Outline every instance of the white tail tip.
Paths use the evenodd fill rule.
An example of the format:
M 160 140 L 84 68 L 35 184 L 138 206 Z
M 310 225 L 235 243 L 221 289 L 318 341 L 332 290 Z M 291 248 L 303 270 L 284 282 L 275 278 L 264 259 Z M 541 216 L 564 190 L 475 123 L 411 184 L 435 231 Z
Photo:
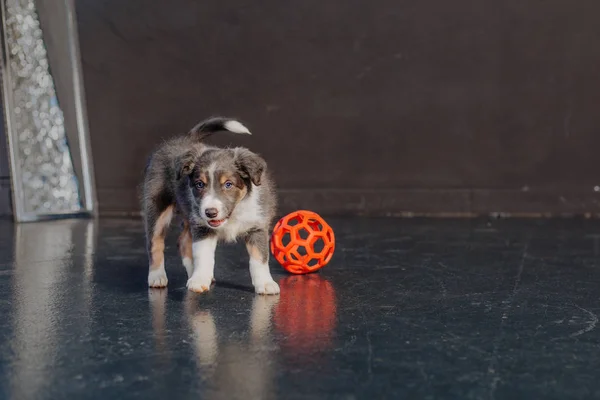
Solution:
M 249 130 L 243 124 L 239 122 L 234 120 L 226 121 L 223 125 L 225 129 L 234 133 L 243 134 L 251 134 Z

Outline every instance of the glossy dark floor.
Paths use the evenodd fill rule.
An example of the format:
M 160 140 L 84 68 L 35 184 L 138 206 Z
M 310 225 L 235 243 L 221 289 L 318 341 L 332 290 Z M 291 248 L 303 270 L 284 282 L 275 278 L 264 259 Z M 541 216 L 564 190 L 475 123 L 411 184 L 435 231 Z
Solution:
M 600 395 L 600 330 L 597 326 L 600 309 L 600 221 L 476 221 L 376 219 L 331 219 L 337 238 L 337 249 L 331 264 L 312 276 L 289 276 L 272 263 L 283 293 L 275 298 L 252 294 L 244 246 L 224 246 L 218 250 L 215 289 L 205 296 L 186 292 L 186 274 L 176 254 L 174 237 L 167 251 L 168 290 L 146 288 L 146 264 L 141 223 L 134 221 L 64 221 L 16 226 L 0 222 L 0 399 L 125 399 L 129 398 L 194 399 L 420 398 L 547 399 L 591 398 Z

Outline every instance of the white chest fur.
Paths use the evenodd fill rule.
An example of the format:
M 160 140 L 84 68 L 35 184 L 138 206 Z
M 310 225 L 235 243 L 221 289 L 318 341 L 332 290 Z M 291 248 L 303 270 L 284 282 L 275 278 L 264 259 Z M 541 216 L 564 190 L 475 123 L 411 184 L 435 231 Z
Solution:
M 259 201 L 261 187 L 253 185 L 251 193 L 238 204 L 223 227 L 217 231 L 220 239 L 230 242 L 234 242 L 239 235 L 261 224 L 264 218 L 264 214 Z

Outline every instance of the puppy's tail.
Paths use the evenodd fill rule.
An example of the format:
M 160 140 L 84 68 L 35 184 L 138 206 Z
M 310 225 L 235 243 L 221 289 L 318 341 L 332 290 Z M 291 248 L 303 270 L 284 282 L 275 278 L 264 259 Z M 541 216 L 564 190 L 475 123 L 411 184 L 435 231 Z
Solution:
M 239 134 L 244 134 L 251 135 L 250 131 L 240 122 L 234 119 L 222 117 L 214 117 L 202 121 L 192 128 L 188 134 L 196 140 L 201 141 L 215 133 L 221 131 L 227 131 Z

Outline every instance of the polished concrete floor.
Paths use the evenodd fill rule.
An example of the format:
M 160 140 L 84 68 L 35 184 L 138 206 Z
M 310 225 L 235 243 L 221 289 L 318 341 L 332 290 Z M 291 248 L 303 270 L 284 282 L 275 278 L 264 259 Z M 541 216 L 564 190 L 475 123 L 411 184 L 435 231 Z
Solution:
M 588 399 L 600 396 L 600 222 L 567 220 L 552 221 L 352 219 L 330 219 L 338 241 L 333 261 L 316 275 L 291 277 L 273 261 L 273 270 L 282 288 L 281 296 L 265 297 L 252 293 L 243 245 L 222 246 L 218 251 L 215 289 L 205 296 L 185 291 L 186 274 L 177 257 L 174 236 L 167 250 L 168 289 L 147 289 L 142 225 L 136 220 L 64 221 L 16 226 L 0 221 L 0 398 L 5 399 L 315 399 L 320 398 L 343 399 Z

